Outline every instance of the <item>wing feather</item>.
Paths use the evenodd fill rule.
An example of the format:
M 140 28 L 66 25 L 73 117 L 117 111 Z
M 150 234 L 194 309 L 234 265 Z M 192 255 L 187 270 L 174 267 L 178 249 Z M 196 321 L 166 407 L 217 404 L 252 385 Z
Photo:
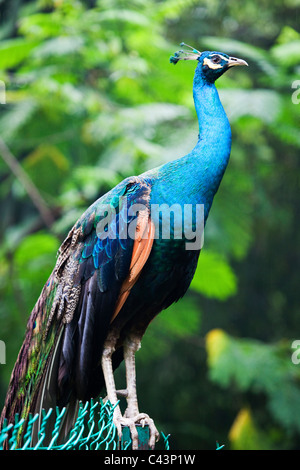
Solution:
M 149 213 L 145 214 L 143 213 L 138 219 L 136 231 L 136 236 L 133 248 L 131 262 L 128 275 L 122 285 L 117 303 L 111 319 L 111 323 L 114 320 L 122 308 L 128 297 L 131 290 L 137 281 L 149 256 L 153 245 L 155 230 L 154 224 L 150 218 Z

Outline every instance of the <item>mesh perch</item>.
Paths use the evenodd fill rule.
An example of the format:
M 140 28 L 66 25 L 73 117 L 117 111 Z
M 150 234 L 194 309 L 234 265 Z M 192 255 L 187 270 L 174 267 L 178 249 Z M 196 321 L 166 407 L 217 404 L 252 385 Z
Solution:
M 80 402 L 76 421 L 64 444 L 58 444 L 59 431 L 66 409 L 49 409 L 49 412 L 42 411 L 42 419 L 40 429 L 38 435 L 38 442 L 32 447 L 32 437 L 33 425 L 39 418 L 39 413 L 34 416 L 30 415 L 27 425 L 24 425 L 24 419 L 19 419 L 19 415 L 15 415 L 15 423 L 7 425 L 4 421 L 3 429 L 0 432 L 0 451 L 4 448 L 5 440 L 8 444 L 8 450 L 119 450 L 126 450 L 131 448 L 131 442 L 130 433 L 128 428 L 124 428 L 121 443 L 118 438 L 117 430 L 113 422 L 113 414 L 114 408 L 108 400 L 105 404 L 101 398 L 96 401 L 92 399 L 84 404 Z M 145 449 L 149 438 L 148 427 L 137 426 L 140 448 Z M 168 436 L 161 432 L 163 449 L 169 450 Z M 51 426 L 49 418 L 56 412 L 55 423 Z M 18 440 L 21 433 L 23 434 L 22 445 L 19 447 Z

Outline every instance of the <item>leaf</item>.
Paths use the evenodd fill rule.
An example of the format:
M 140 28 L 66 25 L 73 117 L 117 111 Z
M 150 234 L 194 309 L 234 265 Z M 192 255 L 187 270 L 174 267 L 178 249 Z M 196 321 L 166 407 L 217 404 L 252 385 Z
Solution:
M 15 265 L 15 280 L 25 300 L 24 311 L 26 317 L 38 298 L 43 286 L 55 265 L 57 251 L 59 247 L 59 240 L 52 235 L 41 232 L 39 232 L 26 237 L 20 244 L 16 250 L 14 259 Z
M 207 250 L 202 250 L 196 271 L 190 287 L 194 290 L 210 298 L 215 298 L 220 300 L 224 300 L 236 293 L 237 289 L 237 280 L 235 275 L 228 263 L 221 255 Z
M 281 64 L 288 66 L 298 65 L 300 60 L 300 39 L 296 40 L 287 42 L 289 43 L 277 45 L 273 47 L 271 53 L 275 60 Z
M 39 46 L 34 49 L 33 57 L 41 59 L 42 58 L 52 57 L 56 56 L 65 56 L 73 53 L 78 51 L 82 46 L 84 42 L 82 38 L 78 36 L 73 38 L 72 36 L 68 37 L 60 36 L 61 37 L 52 38 L 43 43 Z
M 155 17 L 170 20 L 179 17 L 186 10 L 194 5 L 198 3 L 198 0 L 169 0 L 162 2 L 158 3 L 157 12 L 156 10 Z
M 257 426 L 255 422 L 252 414 L 249 408 L 242 408 L 237 415 L 231 428 L 229 433 L 229 437 L 231 444 L 231 449 L 236 450 L 270 450 L 271 446 L 270 438 L 268 440 L 267 434 L 262 432 Z
M 33 234 L 25 238 L 20 244 L 15 253 L 15 262 L 21 278 L 26 279 L 38 280 L 41 272 L 45 272 L 45 266 L 50 267 L 54 266 L 59 243 L 57 239 L 52 235 L 41 232 Z
M 183 106 L 166 103 L 154 103 L 150 104 L 137 106 L 133 108 L 129 108 L 122 110 L 121 115 L 122 120 L 129 121 L 133 125 L 141 125 L 142 121 L 143 125 L 150 126 L 156 126 L 163 122 L 185 117 L 189 114 L 187 109 Z
M 123 9 L 113 9 L 101 12 L 95 15 L 95 18 L 97 22 L 113 21 L 117 21 L 139 26 L 144 27 L 149 25 L 149 20 L 146 15 L 133 10 L 126 9 L 122 8 Z
M 278 45 L 280 44 L 284 44 L 289 43 L 295 40 L 299 40 L 300 38 L 300 33 L 296 31 L 296 30 L 289 26 L 284 26 L 282 29 L 280 34 L 276 41 Z M 295 0 L 297 1 L 299 0 Z
M 18 65 L 26 59 L 34 48 L 40 43 L 36 40 L 31 40 L 24 38 L 15 38 L 10 40 L 1 41 L 0 46 L 0 58 L 1 56 L 0 64 L 0 68 L 4 70 L 8 68 L 16 67 Z
M 76 168 L 73 175 L 73 179 L 72 183 L 75 182 L 76 186 L 80 187 L 80 190 L 84 195 L 87 199 L 99 197 L 99 192 L 103 186 L 107 190 L 119 183 L 120 181 L 116 172 L 108 168 L 102 167 L 85 166 L 81 166 Z M 73 187 L 73 184 L 70 184 L 69 187 Z
M 69 163 L 65 155 L 60 151 L 58 147 L 53 145 L 43 144 L 38 146 L 35 150 L 26 156 L 24 163 L 27 168 L 34 166 L 45 159 L 49 158 L 54 163 L 58 170 L 65 171 L 69 169 Z
M 278 347 L 274 345 L 270 345 L 254 340 L 236 339 L 231 337 L 222 330 L 212 330 L 207 335 L 206 341 L 208 357 L 208 363 L 210 367 L 210 377 L 225 387 L 233 381 L 238 385 L 241 390 L 246 390 L 253 386 L 256 390 L 271 389 L 275 384 L 282 371 L 281 361 L 276 354 Z M 217 355 L 215 351 L 220 351 Z
M 52 36 L 56 36 L 60 34 L 62 27 L 63 23 L 58 21 L 57 14 L 52 15 L 41 13 L 37 13 L 35 14 L 29 15 L 20 19 L 19 33 L 24 35 L 28 37 L 32 37 L 40 40 Z
M 264 393 L 267 398 L 267 405 L 275 419 L 288 430 L 294 429 L 300 432 L 300 425 L 298 417 L 300 412 L 300 394 L 299 383 L 300 373 L 291 360 L 290 354 L 286 354 L 288 348 L 278 344 L 265 344 L 257 340 L 232 338 L 221 329 L 210 330 L 206 337 L 206 346 L 208 358 L 209 374 L 211 380 L 228 389 L 233 385 L 243 392 L 250 391 L 254 393 Z
M 136 135 L 141 137 L 141 133 L 152 138 L 153 134 L 152 129 L 157 128 L 160 124 L 182 118 L 187 117 L 189 113 L 187 109 L 183 106 L 166 103 L 155 103 L 151 104 L 139 105 L 132 107 L 121 108 L 113 112 L 100 114 L 96 119 L 88 123 L 85 128 L 85 137 L 96 142 L 101 142 L 109 137 L 115 136 L 120 136 L 120 128 L 127 138 L 130 134 L 135 140 Z
M 174 304 L 171 306 L 160 315 L 157 320 L 157 325 L 159 329 L 164 329 L 170 334 L 178 337 L 182 337 L 189 336 L 196 334 L 199 330 L 201 321 L 201 313 L 194 299 L 190 297 L 186 297 L 184 300 Z
M 213 373 L 214 368 L 218 366 L 219 361 L 222 360 L 223 355 L 228 351 L 229 344 L 229 340 L 228 336 L 223 330 L 219 329 L 213 329 L 207 334 L 206 339 L 206 346 L 208 357 L 208 363 Z M 218 381 L 218 375 L 217 378 Z
M 8 109 L 6 113 L 1 117 L 0 122 L 0 133 L 3 139 L 8 143 L 13 140 L 20 131 L 23 126 L 27 124 L 37 108 L 37 104 L 35 100 L 31 98 L 28 98 L 14 104 L 12 108 Z
M 233 89 L 235 90 L 222 89 L 220 92 L 220 96 L 230 122 L 234 122 L 243 116 L 249 115 L 260 119 L 266 123 L 271 123 L 275 121 L 282 108 L 282 101 L 280 95 L 275 91 L 266 89 L 244 90 Z
M 300 426 L 298 418 L 300 411 L 300 390 L 296 381 L 294 382 L 283 375 L 281 381 L 277 382 L 277 386 L 274 386 L 270 395 L 270 400 L 268 406 L 272 414 L 278 422 L 280 422 L 287 431 L 294 429 L 298 432 L 300 431 Z M 279 388 L 278 383 L 283 383 Z

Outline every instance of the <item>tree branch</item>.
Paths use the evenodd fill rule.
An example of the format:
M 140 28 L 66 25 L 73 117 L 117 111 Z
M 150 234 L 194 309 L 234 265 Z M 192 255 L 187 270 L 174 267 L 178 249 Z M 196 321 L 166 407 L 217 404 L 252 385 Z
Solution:
M 39 212 L 46 226 L 50 228 L 54 221 L 52 213 L 36 187 L 32 181 L 19 163 L 16 157 L 12 153 L 6 144 L 0 136 L 0 153 L 3 159 L 6 163 L 12 172 L 22 185 L 33 203 Z

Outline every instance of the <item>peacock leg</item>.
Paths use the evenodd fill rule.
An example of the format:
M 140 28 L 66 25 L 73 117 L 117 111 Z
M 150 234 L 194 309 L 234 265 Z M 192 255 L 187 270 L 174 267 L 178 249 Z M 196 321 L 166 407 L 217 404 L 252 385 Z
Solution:
M 136 387 L 136 375 L 135 356 L 136 352 L 140 349 L 140 340 L 134 337 L 130 337 L 126 339 L 123 347 L 124 349 L 124 358 L 126 373 L 127 393 L 126 397 L 127 401 L 127 408 L 125 412 L 124 416 L 128 418 L 132 418 L 139 414 L 137 394 Z
M 124 414 L 124 421 L 130 429 L 132 440 L 132 449 L 138 449 L 138 436 L 135 424 L 148 425 L 150 434 L 149 443 L 149 448 L 154 449 L 155 443 L 159 438 L 159 434 L 152 419 L 147 414 L 139 412 L 136 385 L 135 354 L 140 347 L 140 338 L 133 336 L 127 338 L 123 346 L 124 352 L 124 358 L 126 371 L 127 391 L 127 408 Z
M 101 362 L 103 374 L 104 376 L 107 394 L 107 398 L 110 402 L 114 409 L 113 417 L 113 421 L 117 429 L 118 434 L 120 441 L 122 436 L 122 416 L 120 408 L 118 404 L 117 392 L 116 389 L 113 370 L 112 363 L 112 355 L 115 350 L 115 346 L 114 342 L 107 340 L 104 346 Z
M 135 425 L 140 424 L 143 426 L 148 425 L 150 434 L 149 443 L 149 447 L 153 450 L 156 440 L 159 440 L 159 434 L 155 426 L 153 421 L 147 414 L 139 412 L 136 388 L 135 355 L 136 351 L 140 348 L 140 340 L 135 337 L 129 337 L 123 345 L 126 374 L 127 389 L 118 391 L 116 389 L 112 364 L 112 356 L 115 350 L 115 341 L 108 338 L 104 346 L 101 363 L 104 376 L 107 394 L 107 398 L 114 407 L 113 421 L 117 429 L 118 434 L 120 441 L 122 436 L 122 426 L 128 426 L 130 430 L 132 442 L 132 450 L 138 450 L 138 434 Z M 126 397 L 127 403 L 127 407 L 123 417 L 120 409 L 117 396 L 119 394 Z

